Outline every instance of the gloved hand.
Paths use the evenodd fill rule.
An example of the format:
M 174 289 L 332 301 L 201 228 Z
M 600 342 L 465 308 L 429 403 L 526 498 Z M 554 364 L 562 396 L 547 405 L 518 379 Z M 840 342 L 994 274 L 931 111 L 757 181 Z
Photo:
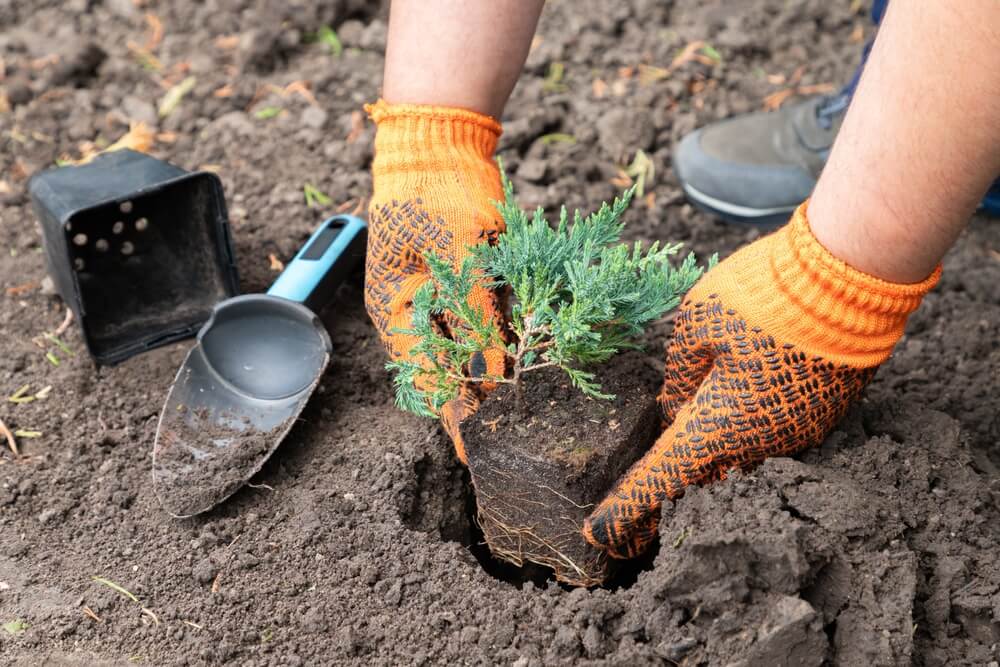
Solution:
M 365 108 L 377 126 L 373 167 L 373 196 L 369 211 L 369 240 L 367 249 L 365 303 L 369 314 L 393 360 L 408 359 L 417 338 L 394 333 L 394 329 L 412 327 L 412 298 L 417 289 L 430 278 L 423 256 L 430 251 L 458 266 L 473 244 L 493 241 L 504 228 L 493 202 L 504 199 L 499 174 L 493 156 L 502 127 L 493 119 L 468 110 L 420 105 L 393 105 L 382 100 Z M 466 461 L 457 423 L 477 409 L 486 383 L 464 386 L 460 397 L 443 407 L 441 416 L 444 427 L 454 441 L 459 459 Z M 501 310 L 496 293 L 479 287 L 469 300 L 499 322 Z M 474 374 L 504 375 L 504 355 L 502 349 L 485 353 L 479 368 L 469 370 Z M 443 331 L 455 322 L 441 321 Z
M 939 278 L 940 268 L 919 284 L 894 284 L 855 270 L 827 252 L 811 233 L 804 203 L 784 228 L 745 247 L 707 273 L 686 296 L 675 321 L 674 336 L 667 349 L 665 381 L 658 399 L 668 426 L 650 451 L 629 470 L 585 522 L 584 534 L 588 541 L 617 558 L 631 558 L 641 553 L 656 536 L 662 502 L 682 496 L 686 486 L 723 479 L 731 467 L 747 468 L 769 456 L 788 455 L 819 443 L 839 421 L 901 337 L 908 317 Z

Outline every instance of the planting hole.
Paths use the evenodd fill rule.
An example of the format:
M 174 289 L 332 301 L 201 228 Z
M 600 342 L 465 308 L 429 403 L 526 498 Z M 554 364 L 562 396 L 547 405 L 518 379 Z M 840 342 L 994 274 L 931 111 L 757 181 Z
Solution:
M 74 259 L 74 266 L 77 271 L 83 271 L 85 267 L 85 261 L 81 258 L 78 257 Z
M 451 461 L 443 467 L 438 467 L 426 460 L 416 466 L 417 484 L 412 496 L 413 504 L 405 509 L 402 516 L 404 523 L 409 529 L 438 534 L 443 541 L 459 543 L 473 556 L 480 567 L 493 578 L 520 589 L 529 581 L 540 590 L 552 585 L 569 591 L 572 587 L 557 583 L 552 569 L 530 563 L 517 567 L 494 556 L 487 545 L 482 530 L 478 524 L 476 500 L 468 470 Z M 650 550 L 640 558 L 629 561 L 619 561 L 602 588 L 617 590 L 630 587 L 642 572 L 652 569 L 658 546 L 657 541 Z
M 506 561 L 494 556 L 486 543 L 484 535 L 477 522 L 475 494 L 469 485 L 466 503 L 467 531 L 462 543 L 469 550 L 486 573 L 494 578 L 512 585 L 520 590 L 529 581 L 542 590 L 549 585 L 557 585 L 567 591 L 575 590 L 575 587 L 557 582 L 553 569 L 528 562 L 523 567 L 517 567 Z M 611 590 L 629 589 L 637 580 L 640 573 L 653 570 L 654 560 L 659 550 L 659 541 L 654 541 L 653 545 L 640 557 L 629 560 L 615 561 L 609 577 L 600 588 Z
M 117 235 L 123 233 L 125 225 L 123 221 L 116 221 L 112 227 L 112 232 Z
M 109 244 L 107 240 L 103 239 L 98 239 L 95 243 L 95 248 L 100 252 L 106 252 L 109 248 Z
M 144 217 L 138 219 L 135 223 L 135 227 L 137 231 L 141 232 L 145 231 L 148 227 L 148 220 Z
M 73 236 L 73 243 L 78 246 L 83 246 L 87 244 L 88 239 L 86 235 L 82 233 L 79 233 Z
M 122 254 L 127 256 L 132 254 L 134 251 L 134 247 L 132 243 L 128 241 L 122 243 L 120 250 Z
M 130 213 L 133 209 L 133 205 L 131 201 L 123 201 L 119 206 L 120 211 L 125 214 Z

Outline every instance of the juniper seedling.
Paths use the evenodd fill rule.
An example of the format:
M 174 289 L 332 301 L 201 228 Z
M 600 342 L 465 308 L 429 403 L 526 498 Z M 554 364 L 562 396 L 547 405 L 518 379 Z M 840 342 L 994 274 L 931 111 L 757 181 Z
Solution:
M 637 347 L 634 341 L 646 325 L 674 307 L 704 271 L 690 254 L 674 268 L 669 259 L 679 251 L 681 244 L 652 245 L 648 248 L 618 242 L 623 228 L 622 217 L 634 195 L 635 187 L 585 218 L 576 210 L 571 225 L 566 208 L 562 208 L 557 226 L 550 226 L 541 207 L 530 216 L 516 203 L 511 181 L 502 174 L 505 200 L 496 204 L 507 228 L 494 245 L 476 245 L 456 271 L 449 262 L 429 253 L 425 258 L 432 277 L 414 295 L 412 327 L 398 332 L 417 336 L 411 360 L 390 362 L 386 367 L 394 373 L 397 406 L 420 415 L 438 416 L 445 403 L 457 397 L 463 382 L 485 382 L 513 385 L 519 409 L 523 409 L 522 388 L 525 374 L 555 365 L 565 371 L 573 385 L 589 396 L 608 399 L 589 366 L 606 361 L 623 349 Z M 512 342 L 506 342 L 498 326 L 479 308 L 469 305 L 468 298 L 477 282 L 491 288 L 509 287 L 512 301 L 509 326 Z M 504 349 L 509 375 L 469 377 L 468 369 L 475 355 L 493 349 Z M 440 325 L 447 313 L 449 336 Z

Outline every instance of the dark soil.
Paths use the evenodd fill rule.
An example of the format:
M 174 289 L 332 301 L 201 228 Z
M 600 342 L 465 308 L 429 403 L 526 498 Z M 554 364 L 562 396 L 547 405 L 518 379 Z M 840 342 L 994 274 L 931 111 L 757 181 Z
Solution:
M 188 517 L 208 510 L 238 490 L 242 484 L 262 467 L 268 454 L 287 431 L 294 416 L 272 429 L 265 431 L 257 429 L 245 419 L 241 420 L 237 416 L 193 415 L 188 411 L 171 410 L 172 405 L 167 404 L 154 446 L 153 469 L 153 481 L 156 493 L 165 509 L 176 517 Z
M 946 259 L 943 281 L 912 319 L 905 338 L 859 404 L 822 446 L 795 459 L 774 459 L 751 473 L 687 494 L 664 523 L 658 555 L 630 588 L 567 591 L 554 582 L 514 584 L 492 576 L 474 556 L 468 478 L 434 423 L 397 412 L 380 344 L 364 313 L 360 281 L 345 286 L 325 316 L 337 352 L 299 423 L 253 482 L 271 487 L 246 488 L 209 514 L 177 521 L 161 510 L 150 485 L 151 451 L 159 410 L 189 343 L 163 348 L 108 369 L 91 364 L 74 329 L 64 338 L 78 353 L 53 366 L 32 339 L 60 324 L 65 306 L 40 288 L 45 272 L 38 228 L 26 199 L 24 177 L 86 141 L 118 139 L 130 118 L 155 122 L 161 135 L 154 153 L 186 168 L 212 167 L 224 180 L 244 291 L 261 291 L 277 276 L 268 255 L 287 262 L 322 218 L 369 195 L 372 126 L 353 131 L 359 105 L 377 98 L 386 22 L 367 2 L 166 1 L 9 0 L 0 4 L 0 53 L 10 110 L 0 113 L 0 396 L 52 386 L 46 399 L 0 405 L 6 424 L 43 433 L 20 441 L 25 458 L 0 457 L 0 625 L 23 619 L 24 633 L 0 632 L 0 664 L 161 665 L 476 664 L 893 665 L 983 665 L 995 661 L 1000 630 L 1000 517 L 996 462 L 1000 460 L 1000 224 L 977 219 Z M 801 66 L 803 84 L 836 83 L 848 78 L 860 51 L 851 34 L 867 20 L 844 3 L 817 0 L 631 0 L 618 2 L 551 2 L 528 66 L 509 106 L 501 151 L 527 206 L 584 206 L 613 197 L 620 156 L 642 147 L 657 165 L 652 201 L 638 202 L 629 213 L 629 239 L 683 241 L 700 254 L 728 253 L 759 235 L 713 222 L 686 205 L 668 166 L 672 142 L 700 124 L 756 108 Z M 687 63 L 667 77 L 640 76 L 639 64 L 667 67 L 685 43 L 708 40 L 724 58 L 719 66 Z M 154 52 L 164 70 L 145 70 L 126 45 L 146 42 L 144 10 L 161 18 L 165 36 Z M 198 83 L 174 113 L 158 120 L 159 78 L 193 75 Z M 336 27 L 346 48 L 339 58 L 305 36 L 325 23 Z M 301 192 L 307 181 L 332 198 L 331 207 L 306 208 Z M 274 92 L 297 80 L 309 81 L 318 103 Z M 650 329 L 647 342 L 653 354 L 671 334 L 669 319 Z M 134 592 L 140 604 L 91 579 L 102 576 Z M 543 83 L 554 61 L 567 68 L 560 86 Z M 270 105 L 285 110 L 271 119 L 254 115 Z M 573 135 L 574 142 L 541 138 L 552 132 Z M 108 55 L 96 68 L 90 43 Z M 58 69 L 46 55 L 63 54 Z
M 486 399 L 473 419 L 465 422 L 462 431 L 477 507 L 477 519 L 492 554 L 520 567 L 529 562 L 553 568 L 557 580 L 573 585 L 590 586 L 603 583 L 610 573 L 607 554 L 590 546 L 579 531 L 593 506 L 603 498 L 617 479 L 651 446 L 659 431 L 660 423 L 655 396 L 662 377 L 642 353 L 629 352 L 594 370 L 603 392 L 616 396 L 613 400 L 590 399 L 572 386 L 562 369 L 551 368 L 525 375 L 521 409 L 517 406 L 515 392 L 511 386 L 503 386 Z

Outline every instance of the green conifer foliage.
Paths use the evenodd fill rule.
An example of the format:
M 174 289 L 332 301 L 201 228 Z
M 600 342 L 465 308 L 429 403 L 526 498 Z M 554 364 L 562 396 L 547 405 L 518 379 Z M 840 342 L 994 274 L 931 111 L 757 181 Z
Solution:
M 526 373 L 555 365 L 565 371 L 574 386 L 594 398 L 613 398 L 604 393 L 590 366 L 608 360 L 620 350 L 637 347 L 634 341 L 646 326 L 676 306 L 704 271 L 690 254 L 675 267 L 669 261 L 680 249 L 682 244 L 650 245 L 618 243 L 623 227 L 622 217 L 632 199 L 634 187 L 585 218 L 577 210 L 571 222 L 564 206 L 557 225 L 551 226 L 540 207 L 531 217 L 517 205 L 511 182 L 503 175 L 505 200 L 496 205 L 507 227 L 495 245 L 476 245 L 456 272 L 449 263 L 431 254 L 426 257 L 432 278 L 414 295 L 412 328 L 399 331 L 419 338 L 410 360 L 389 362 L 400 408 L 425 416 L 437 416 L 443 404 L 456 397 L 463 382 L 512 383 L 519 398 Z M 490 287 L 511 289 L 510 344 L 482 310 L 468 305 L 468 298 L 477 281 Z M 491 376 L 468 377 L 472 357 L 489 349 L 505 349 L 510 371 L 505 377 Z M 441 324 L 446 313 L 451 324 L 446 336 Z

